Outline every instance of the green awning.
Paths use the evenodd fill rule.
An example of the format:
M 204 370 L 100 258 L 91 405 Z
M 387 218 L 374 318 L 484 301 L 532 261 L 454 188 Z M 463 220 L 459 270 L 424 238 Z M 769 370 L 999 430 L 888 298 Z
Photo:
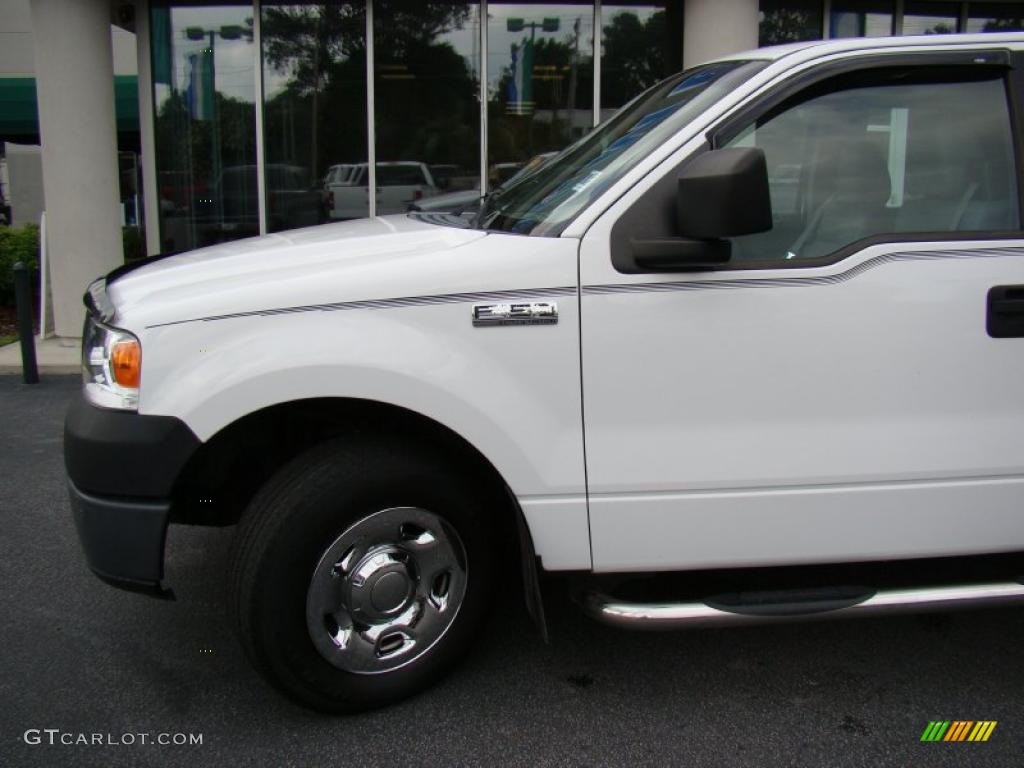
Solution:
M 13 78 L 0 78 L 0 140 L 23 141 L 38 141 L 38 113 L 36 95 L 35 79 L 30 77 L 15 77 Z M 115 83 L 115 107 L 118 132 L 137 132 L 139 128 L 139 120 L 137 75 L 119 75 L 114 77 Z

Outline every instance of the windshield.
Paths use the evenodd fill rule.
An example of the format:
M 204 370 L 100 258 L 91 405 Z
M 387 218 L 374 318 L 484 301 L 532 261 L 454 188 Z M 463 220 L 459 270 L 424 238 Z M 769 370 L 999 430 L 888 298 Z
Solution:
M 652 151 L 677 132 L 707 107 L 747 80 L 768 63 L 763 61 L 727 61 L 693 68 L 659 83 L 641 94 L 605 123 L 535 170 L 512 181 L 486 198 L 474 221 L 475 226 L 486 229 L 527 234 L 555 236 L 560 233 L 576 215 Z

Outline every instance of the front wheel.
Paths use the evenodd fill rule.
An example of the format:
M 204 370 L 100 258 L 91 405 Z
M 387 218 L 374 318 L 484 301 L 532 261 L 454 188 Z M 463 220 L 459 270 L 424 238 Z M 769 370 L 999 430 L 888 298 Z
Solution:
M 327 712 L 351 712 L 389 704 L 423 689 L 464 656 L 484 616 L 495 558 L 492 530 L 475 487 L 450 469 L 437 452 L 384 443 L 353 445 L 337 441 L 314 448 L 281 470 L 254 499 L 241 526 L 233 568 L 235 610 L 242 642 L 255 664 L 272 683 L 303 704 Z

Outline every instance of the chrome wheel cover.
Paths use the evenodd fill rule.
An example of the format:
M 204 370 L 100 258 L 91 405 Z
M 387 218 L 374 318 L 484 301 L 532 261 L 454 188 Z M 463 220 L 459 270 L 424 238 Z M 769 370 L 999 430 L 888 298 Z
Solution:
M 356 522 L 334 540 L 319 559 L 307 591 L 306 614 L 308 632 L 320 655 L 337 668 L 359 674 L 376 674 L 396 669 L 417 660 L 439 641 L 452 624 L 464 599 L 467 581 L 467 563 L 464 547 L 456 531 L 439 516 L 414 506 L 383 509 Z

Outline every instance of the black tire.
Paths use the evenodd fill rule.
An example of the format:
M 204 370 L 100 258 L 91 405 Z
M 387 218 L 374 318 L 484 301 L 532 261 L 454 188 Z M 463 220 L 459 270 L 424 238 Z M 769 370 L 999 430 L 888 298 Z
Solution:
M 379 707 L 401 700 L 429 686 L 465 656 L 483 620 L 490 597 L 497 548 L 495 530 L 484 507 L 486 497 L 477 484 L 456 473 L 438 450 L 393 440 L 334 440 L 307 451 L 280 470 L 254 497 L 240 525 L 231 570 L 231 597 L 242 644 L 255 666 L 274 686 L 305 706 L 329 713 L 348 713 Z M 330 544 L 349 527 L 377 511 L 397 507 L 416 507 L 431 511 L 458 532 L 468 563 L 464 597 L 451 625 L 429 650 L 404 666 L 376 674 L 351 673 L 328 662 L 311 639 L 306 620 L 306 598 L 315 567 Z

